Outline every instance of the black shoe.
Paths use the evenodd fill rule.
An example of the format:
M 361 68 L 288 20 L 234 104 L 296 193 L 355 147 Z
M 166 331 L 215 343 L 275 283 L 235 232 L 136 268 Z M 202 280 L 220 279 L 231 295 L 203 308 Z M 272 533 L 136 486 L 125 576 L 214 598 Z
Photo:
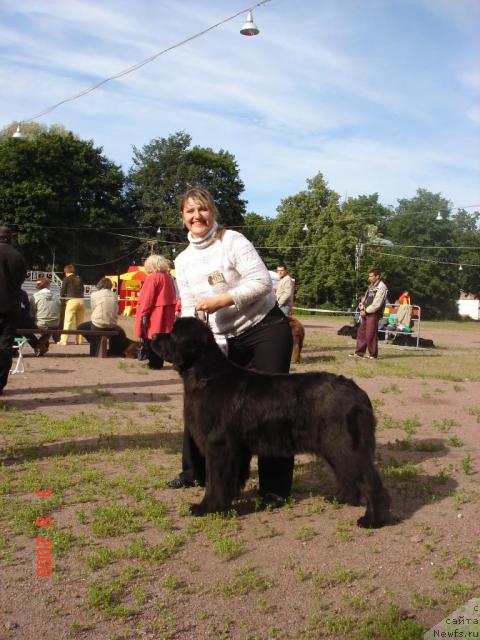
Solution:
M 183 479 L 183 478 L 179 476 L 168 482 L 167 481 L 167 486 L 172 489 L 189 488 L 196 486 L 196 482 L 192 480 Z
M 259 506 L 260 510 L 280 508 L 286 504 L 286 498 L 285 498 L 273 493 L 266 493 L 261 502 Z

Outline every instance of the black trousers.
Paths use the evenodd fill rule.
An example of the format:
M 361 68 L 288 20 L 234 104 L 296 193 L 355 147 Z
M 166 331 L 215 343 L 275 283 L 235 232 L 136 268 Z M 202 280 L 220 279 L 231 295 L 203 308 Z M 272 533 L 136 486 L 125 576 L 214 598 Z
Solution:
M 0 314 L 0 393 L 6 385 L 8 380 L 8 376 L 12 365 L 12 349 L 16 332 L 17 320 L 18 316 L 16 312 L 4 312 Z
M 101 337 L 88 335 L 82 335 L 86 339 L 90 346 L 89 353 L 90 356 L 94 357 L 97 355 L 99 343 L 100 343 Z M 101 327 L 94 325 L 91 321 L 87 321 L 78 325 L 78 330 L 97 330 L 102 331 L 115 330 L 109 328 Z
M 151 340 L 147 338 L 148 352 L 148 364 L 149 368 L 154 369 L 162 369 L 164 365 L 164 360 L 157 355 L 154 351 L 151 346 Z
M 291 332 L 288 320 L 276 304 L 270 313 L 261 321 L 238 336 L 228 339 L 228 358 L 237 364 L 246 368 L 268 373 L 288 373 L 293 345 Z M 291 490 L 294 464 L 294 457 L 278 458 L 258 456 L 259 490 L 261 496 L 271 493 L 287 498 Z M 197 481 L 202 487 L 205 483 L 205 461 L 188 430 L 188 425 L 185 425 L 183 442 L 181 479 L 192 481 Z

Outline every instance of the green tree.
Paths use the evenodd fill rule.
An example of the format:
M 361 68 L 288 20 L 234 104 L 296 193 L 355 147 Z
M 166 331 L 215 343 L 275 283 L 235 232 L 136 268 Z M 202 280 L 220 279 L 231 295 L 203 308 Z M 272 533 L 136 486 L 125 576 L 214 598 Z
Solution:
M 191 147 L 191 136 L 184 132 L 178 132 L 166 138 L 154 139 L 140 150 L 134 147 L 133 164 L 128 176 L 128 200 L 140 227 L 161 228 L 160 244 L 164 243 L 161 249 L 169 255 L 169 248 L 173 248 L 176 244 L 185 242 L 185 233 L 181 228 L 178 199 L 187 188 L 198 185 L 206 186 L 215 198 L 222 222 L 228 226 L 242 227 L 245 210 L 245 203 L 240 197 L 245 187 L 239 176 L 238 167 L 233 155 L 223 150 L 216 152 L 211 149 L 197 146 Z
M 455 246 L 460 247 L 457 251 L 458 261 L 462 266 L 462 271 L 459 275 L 459 284 L 461 289 L 465 292 L 476 296 L 480 296 L 480 269 L 478 265 L 480 264 L 480 233 L 479 228 L 480 216 L 480 212 L 469 213 L 463 208 L 450 218 L 454 227 Z
M 19 126 L 20 128 L 21 138 L 32 140 L 36 138 L 43 133 L 47 133 L 63 135 L 67 135 L 70 133 L 63 125 L 55 124 L 49 126 L 35 122 L 25 122 L 25 123 L 14 121 L 0 131 L 0 141 L 11 138 Z
M 330 305 L 340 309 L 345 309 L 356 303 L 357 294 L 356 289 L 363 289 L 366 272 L 355 271 L 355 246 L 360 239 L 366 238 L 368 229 L 383 226 L 390 212 L 378 203 L 378 195 L 358 196 L 340 205 L 340 196 L 329 188 L 321 173 L 307 181 L 307 189 L 283 200 L 278 209 L 278 215 L 274 222 L 267 243 L 276 253 L 276 259 L 283 259 L 287 264 L 291 273 L 296 280 L 296 298 L 298 304 L 307 306 Z
M 450 218 L 450 206 L 448 201 L 439 194 L 435 194 L 423 189 L 418 189 L 415 197 L 410 199 L 401 199 L 395 212 L 389 221 L 387 227 L 388 236 L 396 245 L 392 248 L 380 248 L 383 254 L 397 254 L 390 257 L 383 255 L 382 260 L 390 293 L 390 299 L 394 300 L 406 287 L 413 292 L 414 303 L 419 304 L 425 317 L 436 318 L 454 318 L 457 314 L 456 300 L 458 300 L 460 288 L 459 270 L 457 264 L 444 264 L 459 262 L 458 250 L 454 248 L 458 239 L 454 222 Z M 436 220 L 439 211 L 443 216 L 443 220 Z
M 102 155 L 102 150 L 93 146 L 93 141 L 82 141 L 69 132 L 40 132 L 21 138 L 3 137 L 0 141 L 0 219 L 17 232 L 17 242 L 31 268 L 47 268 L 55 260 L 56 265 L 72 262 L 86 265 L 111 261 L 132 247 L 122 238 L 106 234 L 103 230 L 124 226 L 129 223 L 123 192 L 125 178 L 120 168 Z M 92 278 L 106 270 L 114 270 L 114 263 L 93 270 Z
M 278 214 L 273 223 L 267 246 L 271 247 L 275 254 L 275 261 L 281 260 L 286 263 L 290 273 L 296 279 L 296 299 L 299 304 L 313 306 L 329 300 L 329 295 L 325 287 L 325 266 L 328 260 L 328 243 L 324 241 L 325 230 L 330 225 L 337 209 L 340 196 L 329 188 L 321 173 L 307 180 L 307 189 L 284 199 L 277 208 Z
M 245 215 L 242 230 L 242 232 L 252 243 L 256 247 L 266 264 L 272 261 L 272 257 L 274 261 L 276 256 L 270 256 L 270 250 L 265 248 L 269 236 L 274 223 L 273 218 L 263 217 L 254 212 L 250 212 Z

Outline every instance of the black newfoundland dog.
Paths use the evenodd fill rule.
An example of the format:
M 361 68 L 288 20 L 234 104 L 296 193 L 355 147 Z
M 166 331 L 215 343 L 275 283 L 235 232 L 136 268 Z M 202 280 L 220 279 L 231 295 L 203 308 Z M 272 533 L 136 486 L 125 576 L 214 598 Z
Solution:
M 250 458 L 253 454 L 279 457 L 308 452 L 323 456 L 333 470 L 340 485 L 342 500 L 358 506 L 363 489 L 366 500 L 366 512 L 356 523 L 362 527 L 380 527 L 389 520 L 390 498 L 373 463 L 375 444 L 375 419 L 369 397 L 352 380 L 325 372 L 296 374 L 263 374 L 244 369 L 230 362 L 217 345 L 210 329 L 200 319 L 183 318 L 176 321 L 171 334 L 157 334 L 151 343 L 158 356 L 172 363 L 184 381 L 184 421 L 206 461 L 206 488 L 204 497 L 200 504 L 192 505 L 191 511 L 195 515 L 229 510 L 233 499 L 237 498 L 249 475 Z

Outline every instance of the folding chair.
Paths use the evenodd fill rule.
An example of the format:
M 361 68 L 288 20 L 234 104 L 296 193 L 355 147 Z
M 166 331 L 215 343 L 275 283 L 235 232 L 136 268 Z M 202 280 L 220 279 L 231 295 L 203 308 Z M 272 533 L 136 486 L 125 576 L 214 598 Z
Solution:
M 28 343 L 27 339 L 23 337 L 19 337 L 14 339 L 13 349 L 15 349 L 18 351 L 18 355 L 17 360 L 14 367 L 10 370 L 10 374 L 23 373 L 25 370 L 23 360 L 23 350 L 24 346 Z

